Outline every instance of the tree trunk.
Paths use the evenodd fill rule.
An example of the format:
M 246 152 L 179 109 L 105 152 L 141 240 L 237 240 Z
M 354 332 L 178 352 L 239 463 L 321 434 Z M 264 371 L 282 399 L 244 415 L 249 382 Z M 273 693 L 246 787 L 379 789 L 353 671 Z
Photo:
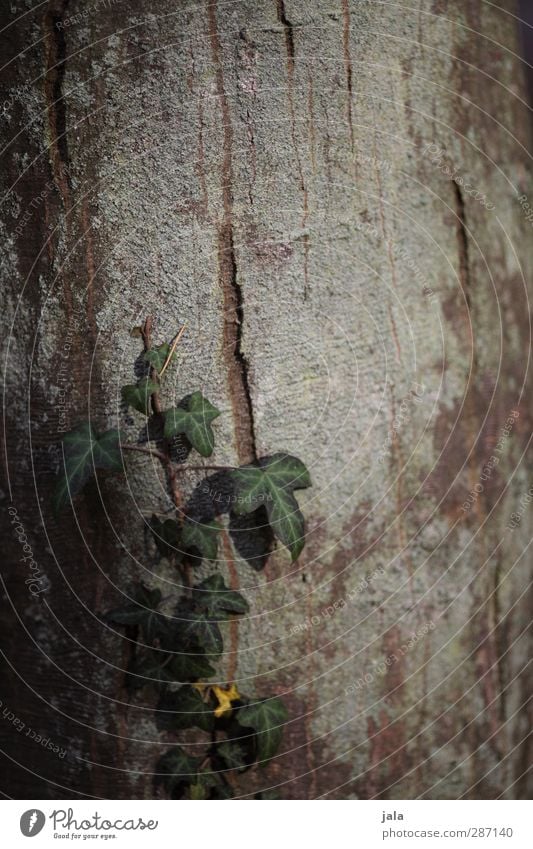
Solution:
M 279 756 L 242 791 L 276 786 L 286 798 L 527 798 L 530 636 L 527 632 L 531 511 L 525 453 L 531 434 L 530 308 L 531 229 L 519 196 L 532 193 L 527 152 L 529 133 L 513 3 L 423 1 L 419 7 L 351 0 L 243 0 L 239 3 L 142 0 L 50 1 L 32 9 L 15 0 L 1 12 L 4 47 L 2 266 L 10 325 L 6 334 L 5 544 L 12 564 L 4 571 L 2 747 L 7 768 L 3 793 L 20 798 L 152 798 L 154 764 L 173 736 L 157 733 L 149 697 L 129 698 L 123 683 L 131 645 L 102 624 L 101 617 L 137 579 L 156 585 L 172 578 L 155 559 L 142 516 L 168 503 L 150 458 L 128 458 L 128 483 L 110 475 L 76 501 L 76 510 L 54 519 L 50 503 L 62 432 L 83 419 L 139 431 L 140 418 L 123 410 L 119 386 L 132 380 L 140 343 L 129 331 L 153 313 L 157 340 L 167 340 L 186 322 L 170 395 L 201 389 L 219 409 L 216 462 L 241 463 L 281 450 L 300 456 L 312 472 L 313 488 L 298 496 L 309 527 L 306 548 L 294 566 L 281 548 L 258 573 L 237 557 L 223 567 L 246 595 L 252 611 L 233 634 L 239 687 L 256 694 L 282 693 L 291 712 Z M 27 544 L 44 580 L 31 596 Z M 28 727 L 67 751 L 63 757 L 35 741 Z

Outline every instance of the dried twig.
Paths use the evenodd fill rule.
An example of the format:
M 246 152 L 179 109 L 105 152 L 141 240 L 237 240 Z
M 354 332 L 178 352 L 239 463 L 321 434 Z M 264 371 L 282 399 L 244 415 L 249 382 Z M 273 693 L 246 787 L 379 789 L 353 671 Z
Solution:
M 172 343 L 170 348 L 169 353 L 161 370 L 158 376 L 161 378 L 170 362 L 170 361 L 179 342 L 186 329 L 186 325 L 183 325 Z

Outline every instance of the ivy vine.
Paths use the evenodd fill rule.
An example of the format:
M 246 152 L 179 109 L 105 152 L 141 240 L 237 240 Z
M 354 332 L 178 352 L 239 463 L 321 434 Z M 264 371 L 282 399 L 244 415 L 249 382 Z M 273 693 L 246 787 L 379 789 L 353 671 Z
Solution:
M 173 517 L 154 513 L 148 524 L 158 552 L 178 570 L 180 578 L 179 594 L 169 612 L 168 599 L 163 599 L 160 591 L 138 584 L 129 591 L 131 602 L 104 615 L 106 623 L 127 629 L 135 644 L 125 682 L 131 693 L 145 688 L 154 691 L 156 722 L 159 731 L 183 732 L 192 729 L 206 738 L 201 756 L 190 756 L 182 745 L 174 745 L 159 758 L 155 770 L 155 786 L 161 785 L 169 798 L 224 799 L 239 795 L 237 776 L 257 765 L 265 766 L 277 753 L 288 714 L 281 697 L 254 698 L 239 692 L 235 681 L 217 682 L 215 664 L 225 651 L 221 624 L 249 612 L 245 597 L 227 584 L 218 570 L 196 583 L 193 572 L 205 561 L 213 568 L 225 558 L 219 556 L 221 534 L 231 541 L 237 553 L 257 569 L 264 566 L 276 538 L 287 548 L 294 562 L 305 544 L 305 522 L 293 492 L 312 486 L 308 470 L 298 458 L 279 452 L 239 467 L 185 464 L 192 450 L 209 459 L 215 449 L 215 421 L 222 414 L 199 390 L 183 397 L 176 406 L 164 409 L 161 398 L 162 380 L 174 357 L 184 326 L 171 343 L 151 345 L 152 318 L 148 317 L 143 326 L 134 330 L 143 339 L 142 374 L 137 382 L 122 387 L 123 403 L 146 417 L 146 426 L 137 442 L 127 441 L 116 428 L 99 433 L 90 421 L 81 423 L 64 437 L 62 467 L 53 500 L 56 514 L 73 501 L 97 470 L 123 471 L 127 452 L 143 452 L 157 459 L 165 469 Z M 217 491 L 224 492 L 224 498 L 205 498 L 206 487 L 198 486 L 186 504 L 178 476 L 191 470 L 213 473 Z M 228 513 L 227 527 L 220 521 L 223 514 Z M 257 797 L 271 798 L 266 792 Z

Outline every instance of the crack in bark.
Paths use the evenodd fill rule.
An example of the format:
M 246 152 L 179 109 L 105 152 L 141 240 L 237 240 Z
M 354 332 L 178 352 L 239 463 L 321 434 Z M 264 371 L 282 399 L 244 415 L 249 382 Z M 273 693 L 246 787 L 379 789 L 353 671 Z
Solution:
M 379 202 L 379 213 L 383 239 L 387 248 L 387 255 L 391 272 L 391 278 L 394 288 L 398 288 L 396 269 L 391 241 L 389 240 L 385 217 L 385 213 L 383 201 L 384 195 L 379 166 L 378 168 L 375 163 L 374 170 L 378 190 Z M 389 300 L 387 305 L 394 343 L 396 348 L 397 361 L 400 365 L 402 361 L 402 355 L 400 343 L 393 312 L 391 304 Z M 376 144 L 376 137 L 374 132 L 372 144 L 374 163 L 378 161 L 376 155 L 377 151 Z
M 284 0 L 277 0 L 277 13 L 278 19 L 284 28 L 287 53 L 291 72 L 294 67 L 295 57 L 295 50 L 293 26 L 291 22 L 287 19 Z
M 278 19 L 284 28 L 286 46 L 288 79 L 287 92 L 291 125 L 291 136 L 294 146 L 301 188 L 303 195 L 303 209 L 301 227 L 306 229 L 309 212 L 308 192 L 304 178 L 304 174 L 296 137 L 294 100 L 293 99 L 293 89 L 295 62 L 295 50 L 293 24 L 287 19 L 284 0 L 276 0 L 277 12 Z M 304 282 L 303 299 L 307 300 L 309 285 L 308 273 L 310 245 L 309 234 L 305 232 L 303 236 L 304 254 Z
M 69 155 L 66 128 L 66 106 L 63 89 L 66 67 L 66 41 L 61 24 L 70 0 L 51 0 L 42 20 L 45 50 L 44 91 L 47 114 L 51 171 L 65 210 L 65 225 L 68 234 L 70 225 L 69 214 L 72 207 L 71 196 L 71 183 L 69 175 Z M 70 325 L 74 310 L 72 288 L 62 273 L 67 322 Z
M 469 252 L 467 228 L 466 223 L 464 198 L 460 187 L 456 181 L 452 181 L 455 195 L 455 203 L 457 219 L 457 232 L 459 263 L 459 274 L 468 310 L 470 311 L 471 307 L 471 283 L 469 265 Z
M 63 19 L 70 0 L 60 0 L 60 3 L 52 2 L 43 18 L 43 26 L 46 49 L 46 66 L 44 78 L 44 85 L 50 136 L 50 148 L 53 173 L 67 212 L 70 207 L 69 151 L 68 147 L 66 117 L 66 102 L 64 96 L 63 87 L 66 70 L 66 41 L 62 25 Z
M 354 147 L 354 135 L 352 113 L 352 70 L 349 37 L 350 39 L 350 13 L 348 0 L 342 0 L 343 16 L 343 46 L 346 77 L 348 98 L 347 107 L 347 114 L 350 133 L 351 148 L 353 153 Z
M 219 278 L 224 298 L 224 323 L 223 334 L 224 348 L 228 369 L 228 378 L 236 440 L 236 447 L 240 463 L 246 463 L 257 458 L 254 415 L 249 376 L 249 365 L 242 346 L 242 334 L 244 311 L 244 302 L 242 288 L 238 281 L 236 255 L 234 245 L 232 216 L 233 210 L 232 182 L 233 178 L 232 159 L 233 134 L 228 101 L 225 90 L 224 75 L 221 59 L 216 16 L 217 4 L 215 0 L 208 3 L 208 22 L 212 56 L 216 71 L 217 94 L 221 104 L 223 128 L 223 154 L 221 167 L 223 210 L 223 221 L 219 228 Z
M 219 258 L 220 280 L 224 295 L 224 349 L 228 364 L 230 393 L 234 416 L 234 422 L 237 444 L 237 451 L 241 464 L 257 459 L 253 405 L 250 386 L 248 361 L 242 349 L 242 334 L 244 309 L 242 288 L 238 281 L 236 260 L 231 225 L 226 223 L 219 229 Z
M 479 654 L 482 663 L 486 653 L 491 652 L 492 663 L 488 662 L 488 667 L 484 681 L 484 690 L 489 711 L 489 721 L 495 733 L 493 747 L 497 754 L 501 755 L 499 742 L 497 738 L 501 723 L 505 722 L 506 709 L 505 672 L 502 663 L 503 652 L 498 651 L 500 639 L 504 634 L 504 625 L 500 595 L 501 579 L 501 565 L 498 559 L 494 571 L 491 597 L 488 609 L 492 625 L 492 632 L 489 648 L 484 645 Z M 455 208 L 457 219 L 457 231 L 459 270 L 459 277 L 468 313 L 472 352 L 470 381 L 474 384 L 478 370 L 478 360 L 475 347 L 472 317 L 472 281 L 470 266 L 468 231 L 464 198 L 461 188 L 456 181 L 452 181 L 455 195 Z M 473 421 L 477 413 L 471 391 L 466 394 L 465 405 L 469 421 Z M 474 456 L 472 455 L 471 474 L 472 480 L 476 479 L 477 469 Z M 481 517 L 481 498 L 476 505 L 476 512 Z M 496 692 L 498 692 L 499 710 L 495 707 Z M 472 447 L 476 442 L 475 427 L 472 436 Z
M 507 706 L 506 675 L 501 660 L 507 653 L 509 649 L 508 642 L 506 638 L 506 615 L 502 611 L 502 607 L 500 597 L 500 586 L 502 582 L 502 564 L 498 554 L 494 571 L 493 599 L 494 633 L 497 673 L 499 690 L 499 717 L 502 724 L 506 721 Z

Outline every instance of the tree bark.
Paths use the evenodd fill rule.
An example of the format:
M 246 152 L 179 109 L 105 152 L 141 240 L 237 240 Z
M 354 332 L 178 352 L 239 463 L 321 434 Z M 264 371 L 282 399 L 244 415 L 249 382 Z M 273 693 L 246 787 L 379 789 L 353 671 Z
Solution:
M 531 636 L 528 629 L 531 507 L 521 505 L 531 483 L 526 460 L 532 431 L 530 345 L 531 225 L 518 198 L 531 193 L 528 118 L 520 65 L 514 3 L 436 2 L 403 5 L 335 0 L 152 1 L 52 0 L 34 6 L 15 0 L 0 12 L 4 34 L 2 265 L 8 322 L 5 334 L 5 544 L 10 564 L 3 572 L 4 709 L 16 713 L 25 730 L 3 716 L 4 794 L 20 798 L 152 798 L 155 760 L 173 738 L 156 732 L 149 698 L 131 700 L 122 684 L 132 645 L 102 624 L 101 617 L 137 579 L 163 585 L 172 577 L 155 558 L 142 516 L 168 501 L 149 457 L 129 457 L 127 484 L 108 476 L 77 500 L 75 512 L 54 519 L 50 505 L 61 433 L 84 418 L 138 432 L 142 422 L 121 407 L 119 386 L 132 380 L 140 343 L 129 331 L 153 313 L 158 342 L 187 326 L 169 388 L 175 399 L 200 388 L 219 409 L 216 463 L 243 463 L 282 449 L 300 456 L 310 469 L 314 487 L 298 496 L 309 525 L 306 548 L 295 565 L 278 549 L 260 574 L 236 557 L 225 567 L 249 599 L 251 614 L 238 627 L 237 685 L 248 692 L 283 695 L 291 712 L 279 757 L 243 791 L 276 786 L 286 798 L 527 798 Z M 36 598 L 29 595 L 26 543 L 48 584 Z M 28 727 L 67 750 L 64 758 L 34 741 Z

